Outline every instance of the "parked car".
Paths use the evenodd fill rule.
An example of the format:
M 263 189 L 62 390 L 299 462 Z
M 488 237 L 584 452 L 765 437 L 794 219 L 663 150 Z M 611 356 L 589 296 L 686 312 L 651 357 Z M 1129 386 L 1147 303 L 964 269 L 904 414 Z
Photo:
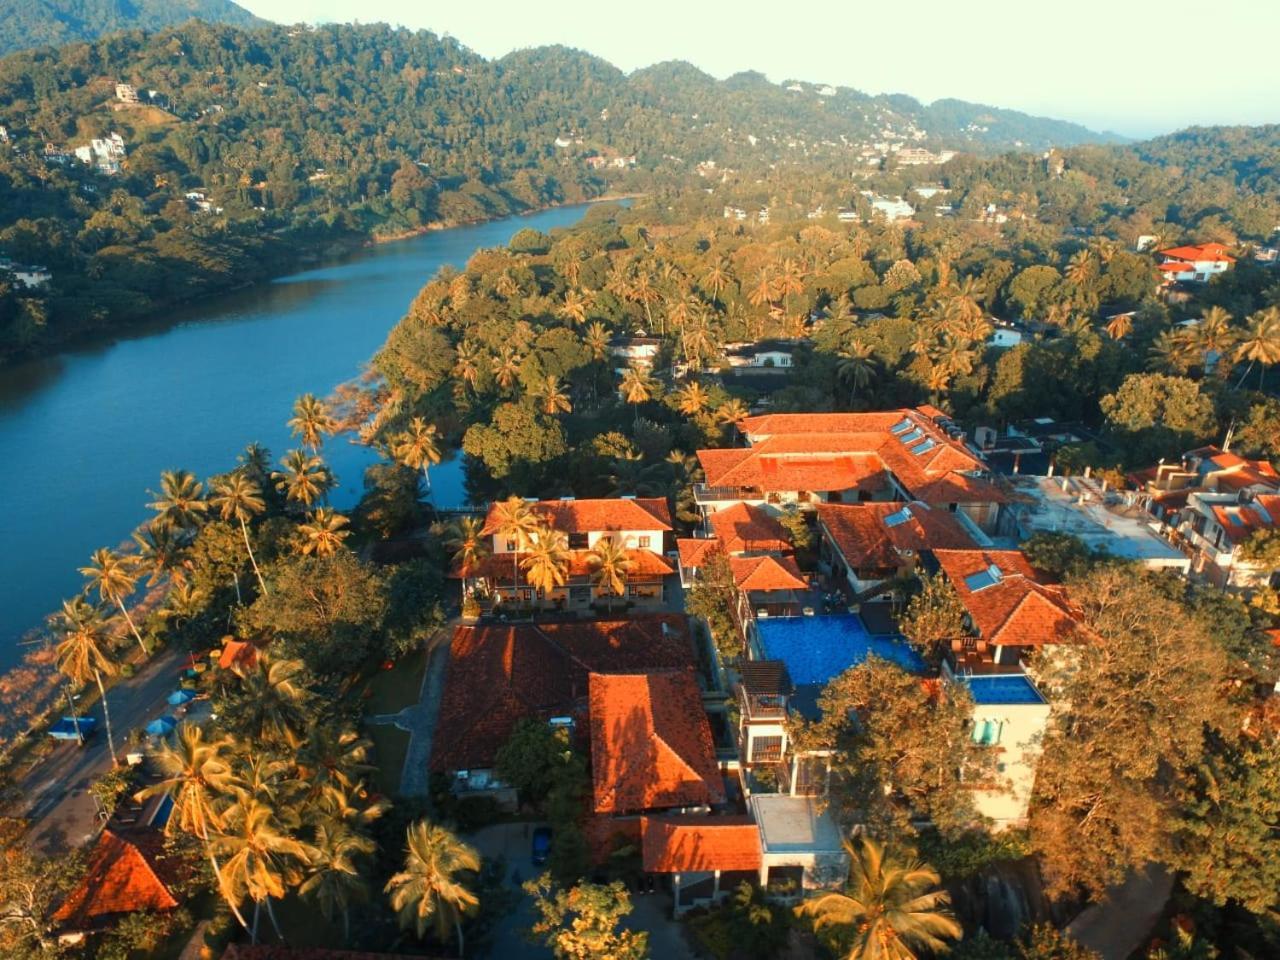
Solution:
M 532 836 L 531 855 L 533 864 L 539 866 L 545 864 L 549 857 L 553 832 L 550 827 L 543 826 L 535 829 Z

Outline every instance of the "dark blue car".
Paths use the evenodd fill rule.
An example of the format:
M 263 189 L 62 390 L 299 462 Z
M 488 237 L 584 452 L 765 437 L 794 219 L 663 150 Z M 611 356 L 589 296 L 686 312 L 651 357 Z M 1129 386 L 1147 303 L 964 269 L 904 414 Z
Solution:
M 546 863 L 549 857 L 551 847 L 552 829 L 546 826 L 535 828 L 532 836 L 531 853 L 533 865 L 542 865 Z

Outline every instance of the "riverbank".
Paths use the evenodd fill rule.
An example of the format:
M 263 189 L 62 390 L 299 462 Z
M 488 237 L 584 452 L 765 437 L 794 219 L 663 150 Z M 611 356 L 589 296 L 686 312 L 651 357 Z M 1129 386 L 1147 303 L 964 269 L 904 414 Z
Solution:
M 494 218 L 479 218 L 470 220 L 454 221 L 434 221 L 416 228 L 385 234 L 374 234 L 367 243 L 373 245 L 400 242 L 441 230 L 445 230 L 491 222 Z M 513 216 L 524 217 L 535 215 L 539 213 L 568 206 L 587 206 L 612 202 L 634 201 L 648 195 L 644 193 L 633 192 L 631 193 L 607 193 L 594 198 L 567 203 L 538 206 L 496 219 L 506 219 Z
M 75 330 L 63 336 L 9 352 L 0 345 L 0 371 L 31 361 L 54 357 L 65 352 L 116 341 L 165 323 L 173 316 L 198 307 L 215 307 L 219 301 L 268 285 L 282 278 L 304 271 L 340 263 L 361 250 L 406 241 L 429 234 L 502 221 L 515 217 L 529 217 L 553 210 L 641 198 L 644 193 L 606 193 L 596 197 L 498 212 L 494 216 L 461 220 L 436 220 L 415 228 L 379 233 L 376 227 L 367 232 L 325 237 L 313 243 L 295 243 L 293 239 L 276 235 L 259 235 L 254 239 L 276 246 L 267 263 L 257 261 L 263 271 L 250 279 L 238 278 L 193 296 L 170 296 L 154 300 L 144 312 L 119 314 L 109 325 Z

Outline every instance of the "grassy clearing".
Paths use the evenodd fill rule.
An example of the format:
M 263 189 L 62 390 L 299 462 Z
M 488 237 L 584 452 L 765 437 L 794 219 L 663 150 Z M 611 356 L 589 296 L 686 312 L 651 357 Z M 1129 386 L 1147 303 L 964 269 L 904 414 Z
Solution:
M 373 779 L 379 791 L 388 796 L 396 796 L 399 790 L 400 782 L 410 740 L 410 733 L 391 725 L 365 725 L 365 733 L 374 744 L 374 759 L 377 769 Z
M 365 686 L 363 697 L 366 715 L 393 714 L 417 703 L 429 656 L 426 651 L 419 650 L 399 660 L 391 670 L 380 669 L 370 677 Z

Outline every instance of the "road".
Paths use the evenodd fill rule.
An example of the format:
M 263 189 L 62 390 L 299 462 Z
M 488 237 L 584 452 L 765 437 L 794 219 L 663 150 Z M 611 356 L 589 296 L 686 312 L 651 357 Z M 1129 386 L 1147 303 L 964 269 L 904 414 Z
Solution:
M 110 757 L 105 732 L 102 728 L 102 705 L 98 702 L 87 714 L 99 720 L 99 732 L 83 746 L 59 743 L 46 759 L 34 767 L 17 785 L 19 797 L 9 814 L 31 820 L 30 838 L 34 846 L 45 853 L 54 854 L 82 845 L 97 833 L 95 803 L 86 790 L 95 779 L 110 768 Z M 185 666 L 187 655 L 181 651 L 166 649 L 144 665 L 135 676 L 120 681 L 106 692 L 118 754 L 123 756 L 127 734 L 169 710 L 165 700 L 178 686 L 180 672 Z

